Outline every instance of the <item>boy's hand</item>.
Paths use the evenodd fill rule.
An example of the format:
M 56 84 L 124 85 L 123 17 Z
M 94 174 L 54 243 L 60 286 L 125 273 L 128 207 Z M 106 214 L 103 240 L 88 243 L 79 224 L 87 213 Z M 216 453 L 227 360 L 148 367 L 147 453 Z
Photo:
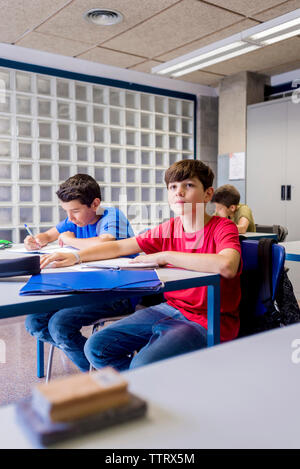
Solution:
M 35 238 L 35 237 L 28 235 L 24 240 L 24 245 L 27 250 L 39 250 L 43 245 L 45 246 L 46 244 L 42 244 L 38 237 Z
M 76 238 L 75 233 L 74 233 L 70 231 L 67 231 L 60 234 L 58 240 L 59 240 L 59 244 L 62 248 L 63 245 L 72 245 L 72 239 Z
M 45 268 L 47 265 L 51 263 L 51 268 L 53 267 L 54 268 L 71 266 L 77 263 L 77 259 L 75 255 L 72 253 L 61 253 L 57 252 L 49 255 L 45 255 L 41 256 L 40 261 L 40 265 L 41 269 Z
M 168 263 L 165 256 L 166 252 L 157 252 L 159 253 L 155 253 L 146 255 L 140 255 L 135 258 L 130 260 L 129 263 L 146 263 L 144 264 L 151 263 L 155 263 L 161 266 L 165 265 Z

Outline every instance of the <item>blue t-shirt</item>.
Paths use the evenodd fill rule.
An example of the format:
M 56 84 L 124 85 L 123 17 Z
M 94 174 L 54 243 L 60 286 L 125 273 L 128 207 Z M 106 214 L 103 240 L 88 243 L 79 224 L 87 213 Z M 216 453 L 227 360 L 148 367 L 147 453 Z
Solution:
M 103 213 L 98 221 L 93 224 L 91 224 L 81 227 L 76 225 L 67 218 L 55 226 L 59 233 L 70 231 L 74 233 L 76 238 L 87 238 L 96 237 L 105 234 L 110 234 L 117 240 L 127 238 L 134 237 L 134 232 L 129 222 L 122 211 L 114 207 L 103 207 Z

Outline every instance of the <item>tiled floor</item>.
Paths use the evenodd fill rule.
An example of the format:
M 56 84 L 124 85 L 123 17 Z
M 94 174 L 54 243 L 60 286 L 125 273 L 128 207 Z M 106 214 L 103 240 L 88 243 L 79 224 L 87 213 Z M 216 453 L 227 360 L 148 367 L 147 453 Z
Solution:
M 45 378 L 39 379 L 36 375 L 36 340 L 27 333 L 24 326 L 24 321 L 25 317 L 20 317 L 1 320 L 0 325 L 0 338 L 2 346 L 2 352 L 0 356 L 0 405 L 12 403 L 30 394 L 32 386 L 38 383 L 44 382 Z M 52 378 L 56 377 L 79 372 L 77 368 L 60 350 L 56 349 L 54 355 L 52 371 Z M 48 356 L 49 346 L 45 344 L 45 372 Z M 3 361 L 3 344 L 5 344 L 5 356 Z M 88 330 L 83 333 L 90 334 L 90 328 L 85 328 Z

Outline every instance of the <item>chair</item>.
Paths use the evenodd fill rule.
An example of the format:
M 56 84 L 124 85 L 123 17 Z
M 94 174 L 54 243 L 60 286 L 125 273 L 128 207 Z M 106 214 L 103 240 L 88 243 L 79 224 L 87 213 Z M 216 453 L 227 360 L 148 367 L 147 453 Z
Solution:
M 277 234 L 278 243 L 279 242 L 283 242 L 286 238 L 288 234 L 288 229 L 285 227 L 281 225 L 262 225 L 256 224 L 256 232 L 267 233 L 273 233 Z
M 241 246 L 243 265 L 243 271 L 241 277 L 241 284 L 242 296 L 240 308 L 241 310 L 241 325 L 239 337 L 245 336 L 251 334 L 255 320 L 266 313 L 266 308 L 263 302 L 264 293 L 262 286 L 262 281 L 259 274 L 258 240 L 249 240 L 241 238 Z M 270 273 L 272 288 L 271 295 L 273 300 L 275 299 L 280 279 L 284 271 L 285 253 L 284 247 L 275 243 L 272 246 L 272 269 Z
M 105 323 L 109 321 L 116 321 L 121 319 L 127 317 L 127 315 L 123 315 L 121 316 L 107 317 L 99 319 L 93 324 L 92 333 L 93 334 L 98 331 L 99 328 L 104 326 Z M 53 353 L 54 355 L 55 346 L 51 343 L 49 351 L 47 367 L 46 378 L 46 383 L 48 383 L 51 378 L 52 367 L 53 361 Z M 91 372 L 93 368 L 91 364 L 90 369 Z

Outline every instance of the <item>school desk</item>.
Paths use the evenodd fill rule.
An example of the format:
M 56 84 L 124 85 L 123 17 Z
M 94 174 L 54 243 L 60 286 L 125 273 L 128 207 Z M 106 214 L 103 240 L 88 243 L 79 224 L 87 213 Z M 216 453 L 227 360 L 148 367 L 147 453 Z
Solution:
M 286 260 L 289 261 L 294 261 L 299 262 L 300 260 L 300 241 L 291 241 L 287 242 L 279 243 L 285 248 L 286 252 Z
M 33 296 L 19 296 L 19 291 L 28 279 L 15 277 L 10 279 L 6 278 L 0 279 L 0 319 L 5 318 L 30 314 L 53 311 L 68 307 L 107 302 L 121 298 L 127 298 L 136 296 L 136 291 L 118 292 L 105 291 L 94 293 Z M 158 292 L 165 292 L 202 286 L 208 286 L 208 346 L 218 344 L 220 340 L 220 278 L 219 274 L 204 273 L 184 270 L 180 269 L 163 268 L 157 270 L 159 277 L 165 286 Z M 44 353 L 43 342 L 37 340 L 37 354 L 38 358 L 37 371 L 37 377 L 44 377 Z M 0 255 L 0 259 L 5 257 L 13 257 L 8 251 Z

